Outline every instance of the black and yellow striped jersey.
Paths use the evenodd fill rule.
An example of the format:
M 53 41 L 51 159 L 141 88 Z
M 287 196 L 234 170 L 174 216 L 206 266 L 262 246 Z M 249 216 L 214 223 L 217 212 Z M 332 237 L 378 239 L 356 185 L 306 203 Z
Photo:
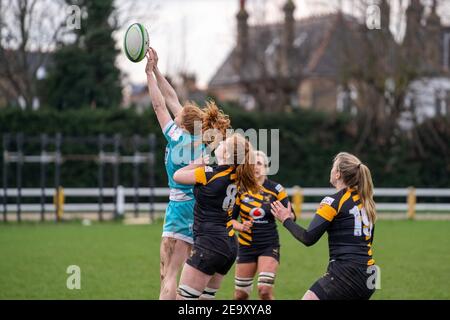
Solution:
M 330 222 L 327 228 L 330 256 L 330 260 L 345 260 L 367 265 L 373 265 L 375 262 L 373 258 L 372 246 L 374 229 L 373 223 L 369 219 L 363 207 L 358 193 L 354 189 L 346 188 L 330 196 L 325 197 L 321 202 L 319 207 L 316 212 L 321 217 Z
M 208 166 L 195 169 L 195 175 L 196 183 L 194 186 L 194 194 L 196 202 L 194 209 L 194 222 L 193 231 L 196 244 L 219 253 L 224 254 L 229 249 L 230 243 L 235 242 L 234 233 L 231 222 L 231 210 L 235 202 L 237 192 L 235 166 L 222 165 L 220 166 Z
M 257 194 L 250 192 L 238 193 L 233 210 L 233 219 L 240 217 L 242 222 L 250 220 L 254 220 L 249 232 L 239 232 L 238 239 L 240 245 L 247 246 L 254 246 L 279 245 L 279 238 L 275 219 L 271 212 L 271 202 L 279 201 L 286 207 L 289 201 L 286 191 L 281 185 L 266 178 L 260 190 Z

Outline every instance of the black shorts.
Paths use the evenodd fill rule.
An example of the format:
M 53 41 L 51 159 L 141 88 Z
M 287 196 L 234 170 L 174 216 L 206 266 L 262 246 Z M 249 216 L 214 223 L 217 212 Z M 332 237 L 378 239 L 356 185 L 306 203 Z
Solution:
M 249 246 L 239 245 L 238 255 L 236 263 L 250 263 L 258 261 L 258 257 L 263 256 L 267 256 L 272 257 L 278 262 L 280 262 L 280 247 L 277 243 L 273 245 L 265 246 Z
M 237 248 L 233 250 L 227 255 L 221 254 L 215 251 L 210 250 L 194 244 L 190 256 L 187 260 L 186 263 L 196 269 L 204 273 L 209 275 L 213 275 L 217 273 L 224 275 L 226 275 L 233 265 L 236 259 L 237 253 Z
M 314 292 L 320 300 L 368 300 L 376 289 L 370 289 L 368 285 L 368 280 L 372 273 L 368 273 L 368 267 L 350 262 L 345 262 L 335 260 L 337 261 L 330 262 L 326 273 L 310 287 L 310 291 Z

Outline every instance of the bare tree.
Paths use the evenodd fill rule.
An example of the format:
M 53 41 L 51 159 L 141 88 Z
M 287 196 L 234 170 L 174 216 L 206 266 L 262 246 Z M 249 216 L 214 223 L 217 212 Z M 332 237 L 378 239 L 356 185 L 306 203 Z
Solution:
M 141 22 L 150 21 L 154 23 L 156 22 L 158 17 L 157 13 L 160 8 L 159 4 L 148 1 L 116 0 L 115 3 L 116 11 L 112 18 L 119 29 L 123 30 L 128 27 L 128 25 L 134 22 Z
M 65 3 L 61 0 L 0 0 L 0 90 L 7 99 L 22 105 L 26 108 L 31 108 L 37 93 L 36 82 L 38 71 L 48 60 L 50 52 L 54 47 L 58 38 L 62 33 L 65 20 Z
M 58 43 L 70 41 L 73 28 L 67 22 L 73 12 L 69 10 L 72 3 L 64 0 L 0 0 L 0 91 L 5 100 L 26 108 L 32 108 L 34 100 L 37 95 L 37 87 L 39 70 L 48 63 L 51 55 Z M 116 1 L 117 9 L 110 22 L 116 25 L 121 29 L 125 28 L 131 21 L 142 21 L 146 19 L 154 19 L 156 6 L 152 4 L 146 4 L 134 1 Z
M 369 30 L 364 22 L 356 33 L 343 35 L 348 39 L 342 42 L 344 46 L 341 64 L 341 72 L 342 82 L 346 84 L 352 84 L 356 89 L 358 96 L 355 102 L 358 112 L 358 138 L 356 150 L 360 149 L 372 141 L 379 146 L 395 144 L 395 138 L 400 128 L 400 119 L 405 112 L 410 111 L 406 96 L 413 81 L 424 77 L 442 74 L 442 70 L 440 66 L 439 51 L 440 26 L 436 16 L 436 6 L 429 9 L 430 14 L 426 14 L 426 9 L 419 0 L 412 0 L 410 5 L 406 7 L 404 1 L 397 1 L 397 10 L 391 11 L 394 5 L 394 1 L 381 0 L 376 3 L 380 10 L 381 26 L 380 30 Z M 353 8 L 357 16 L 364 17 L 364 13 L 368 12 L 368 7 L 374 4 L 374 1 L 364 0 L 355 0 Z M 354 43 L 358 43 L 358 50 L 354 50 Z

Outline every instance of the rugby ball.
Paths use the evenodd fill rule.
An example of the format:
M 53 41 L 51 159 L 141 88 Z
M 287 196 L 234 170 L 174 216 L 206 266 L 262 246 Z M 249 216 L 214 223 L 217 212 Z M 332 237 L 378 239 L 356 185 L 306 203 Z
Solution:
M 124 51 L 128 59 L 133 62 L 137 63 L 144 59 L 146 53 L 149 47 L 149 36 L 147 31 L 145 27 L 140 23 L 135 23 L 129 26 L 125 34 L 124 41 Z

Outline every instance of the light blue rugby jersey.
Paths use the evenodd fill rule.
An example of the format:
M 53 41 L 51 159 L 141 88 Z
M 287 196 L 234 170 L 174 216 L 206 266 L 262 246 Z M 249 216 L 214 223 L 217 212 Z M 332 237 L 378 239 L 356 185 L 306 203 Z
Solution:
M 170 200 L 175 201 L 186 201 L 194 199 L 193 189 L 193 185 L 185 185 L 179 184 L 173 180 L 174 173 L 179 169 L 188 165 L 193 160 L 201 156 L 204 149 L 204 144 L 199 143 L 201 137 L 192 135 L 182 129 L 172 120 L 165 126 L 163 131 L 164 135 L 168 142 L 165 152 L 165 165 L 168 178 L 168 183 L 170 190 Z M 195 144 L 196 141 L 199 145 Z

